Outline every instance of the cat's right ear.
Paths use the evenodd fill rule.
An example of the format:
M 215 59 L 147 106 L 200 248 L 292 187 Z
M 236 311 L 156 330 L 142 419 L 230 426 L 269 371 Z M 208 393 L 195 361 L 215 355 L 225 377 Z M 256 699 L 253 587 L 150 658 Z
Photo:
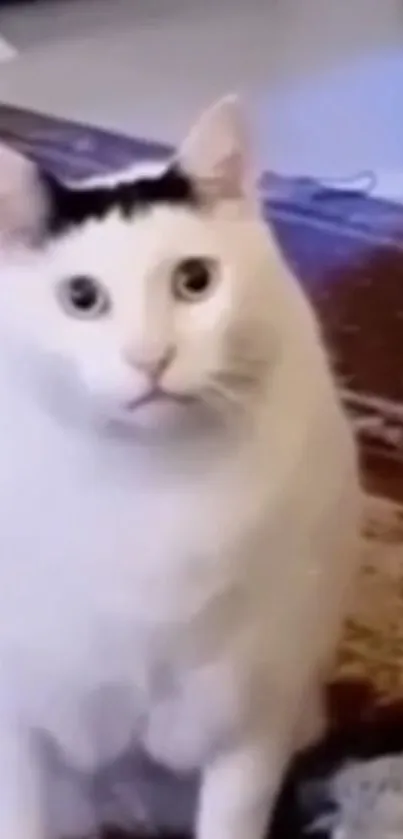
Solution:
M 32 161 L 5 145 L 0 144 L 0 241 L 6 242 L 10 241 L 31 243 L 35 243 L 41 236 L 45 224 L 48 211 L 48 204 L 45 184 L 38 169 Z
M 254 178 L 252 170 L 251 154 L 245 116 L 237 96 L 227 96 L 205 111 L 188 134 L 177 153 L 177 161 L 182 169 L 189 175 L 196 185 L 201 196 L 208 201 L 233 200 L 238 201 L 249 200 L 255 196 Z

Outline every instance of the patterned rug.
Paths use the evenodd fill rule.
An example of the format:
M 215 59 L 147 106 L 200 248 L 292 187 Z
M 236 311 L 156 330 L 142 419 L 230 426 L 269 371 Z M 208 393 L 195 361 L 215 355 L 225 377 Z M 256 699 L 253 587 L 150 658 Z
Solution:
M 274 828 L 274 839 L 396 839 L 403 836 L 403 506 L 395 501 L 368 495 L 366 528 L 363 538 L 363 557 L 361 573 L 357 583 L 353 608 L 346 625 L 329 691 L 329 730 L 323 741 L 296 761 L 290 772 L 279 801 Z
M 363 542 L 363 561 L 353 611 L 346 625 L 329 693 L 329 733 L 325 740 L 292 767 L 280 800 L 273 831 L 276 839 L 295 839 L 311 836 L 322 839 L 391 839 L 403 834 L 403 362 L 403 207 L 372 198 L 356 189 L 353 181 L 337 191 L 307 179 L 287 179 L 268 173 L 261 178 L 261 193 L 265 212 L 275 228 L 285 254 L 316 306 L 343 395 L 361 446 L 364 481 L 368 491 L 367 519 Z M 122 167 L 136 160 L 162 157 L 168 149 L 158 144 L 132 139 L 6 107 L 0 107 L 0 137 L 61 176 L 74 178 Z

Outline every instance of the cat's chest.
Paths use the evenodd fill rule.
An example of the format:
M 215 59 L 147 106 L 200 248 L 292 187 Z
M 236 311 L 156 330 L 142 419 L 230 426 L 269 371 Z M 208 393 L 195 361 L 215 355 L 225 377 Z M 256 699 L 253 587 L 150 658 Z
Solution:
M 69 454 L 48 450 L 48 463 L 41 459 L 38 451 L 27 457 L 25 464 L 12 464 L 9 473 L 4 467 L 0 491 L 0 547 L 2 556 L 10 553 L 28 576 L 46 574 L 56 582 L 59 572 L 70 579 L 72 585 L 81 585 L 75 574 L 88 576 L 89 583 L 97 576 L 100 586 L 108 581 L 111 588 L 119 580 L 127 586 L 132 581 L 138 586 L 153 578 L 156 583 L 161 576 L 167 577 L 168 567 L 173 575 L 177 567 L 201 552 L 205 555 L 215 551 L 220 535 L 218 501 L 215 505 L 203 489 L 186 491 L 173 485 L 170 489 L 157 484 L 149 485 L 134 471 L 130 477 L 123 475 L 122 480 L 117 479 L 115 473 L 91 463 L 80 463 L 80 455 L 73 451 L 70 463 Z
M 57 436 L 32 435 L 32 428 L 18 450 L 3 445 L 3 467 L 0 488 L 0 609 L 3 618 L 0 639 L 0 665 L 10 669 L 20 697 L 29 697 L 29 713 L 35 720 L 49 719 L 53 708 L 65 707 L 66 718 L 49 723 L 56 732 L 62 726 L 70 743 L 70 726 L 75 725 L 75 709 L 91 702 L 109 684 L 119 695 L 119 703 L 134 700 L 140 716 L 158 694 L 161 677 L 180 678 L 225 643 L 233 617 L 232 582 L 228 572 L 240 522 L 238 503 L 242 508 L 243 490 L 223 493 L 223 483 L 208 474 L 202 482 L 155 481 L 140 468 L 136 472 L 136 459 L 89 458 L 84 449 L 62 444 Z M 134 724 L 130 714 L 123 734 Z
M 67 442 L 58 434 L 45 434 L 44 429 L 27 426 L 25 436 L 13 434 L 13 445 L 2 436 L 0 440 L 2 471 L 0 486 L 0 553 L 3 559 L 0 571 L 0 599 L 22 615 L 29 609 L 33 619 L 38 611 L 40 626 L 52 625 L 58 614 L 65 614 L 68 603 L 77 627 L 81 622 L 118 616 L 120 622 L 133 617 L 181 618 L 181 611 L 196 611 L 221 585 L 220 564 L 238 541 L 244 504 L 244 482 L 225 491 L 225 479 L 208 473 L 199 481 L 184 481 L 182 476 L 150 476 L 143 464 L 123 450 L 116 453 L 88 452 L 84 445 Z

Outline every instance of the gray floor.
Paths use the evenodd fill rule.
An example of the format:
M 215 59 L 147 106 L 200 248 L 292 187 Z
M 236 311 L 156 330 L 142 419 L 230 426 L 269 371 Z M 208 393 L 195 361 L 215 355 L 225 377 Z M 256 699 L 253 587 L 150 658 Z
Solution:
M 403 193 L 403 0 L 51 0 L 0 7 L 0 32 L 18 48 L 18 58 L 0 64 L 0 100 L 139 134 L 174 141 L 199 107 L 225 92 L 238 89 L 244 93 L 255 121 L 257 146 L 261 163 L 278 171 L 340 176 L 371 168 L 383 172 L 385 187 Z

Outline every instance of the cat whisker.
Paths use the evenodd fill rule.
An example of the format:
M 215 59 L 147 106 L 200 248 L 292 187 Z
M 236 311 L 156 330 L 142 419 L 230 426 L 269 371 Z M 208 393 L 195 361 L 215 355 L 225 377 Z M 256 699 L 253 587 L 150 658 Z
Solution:
M 214 375 L 213 379 L 217 386 L 236 391 L 240 394 L 242 393 L 245 397 L 252 395 L 260 390 L 262 383 L 264 370 L 263 365 L 251 364 L 246 363 L 235 365 Z
M 232 386 L 224 377 L 221 381 L 217 377 L 213 377 L 204 390 L 204 397 L 207 403 L 225 413 L 229 410 L 236 409 L 246 413 L 249 403 L 249 398 L 246 398 L 245 387 L 239 388 L 239 382 L 237 387 Z

